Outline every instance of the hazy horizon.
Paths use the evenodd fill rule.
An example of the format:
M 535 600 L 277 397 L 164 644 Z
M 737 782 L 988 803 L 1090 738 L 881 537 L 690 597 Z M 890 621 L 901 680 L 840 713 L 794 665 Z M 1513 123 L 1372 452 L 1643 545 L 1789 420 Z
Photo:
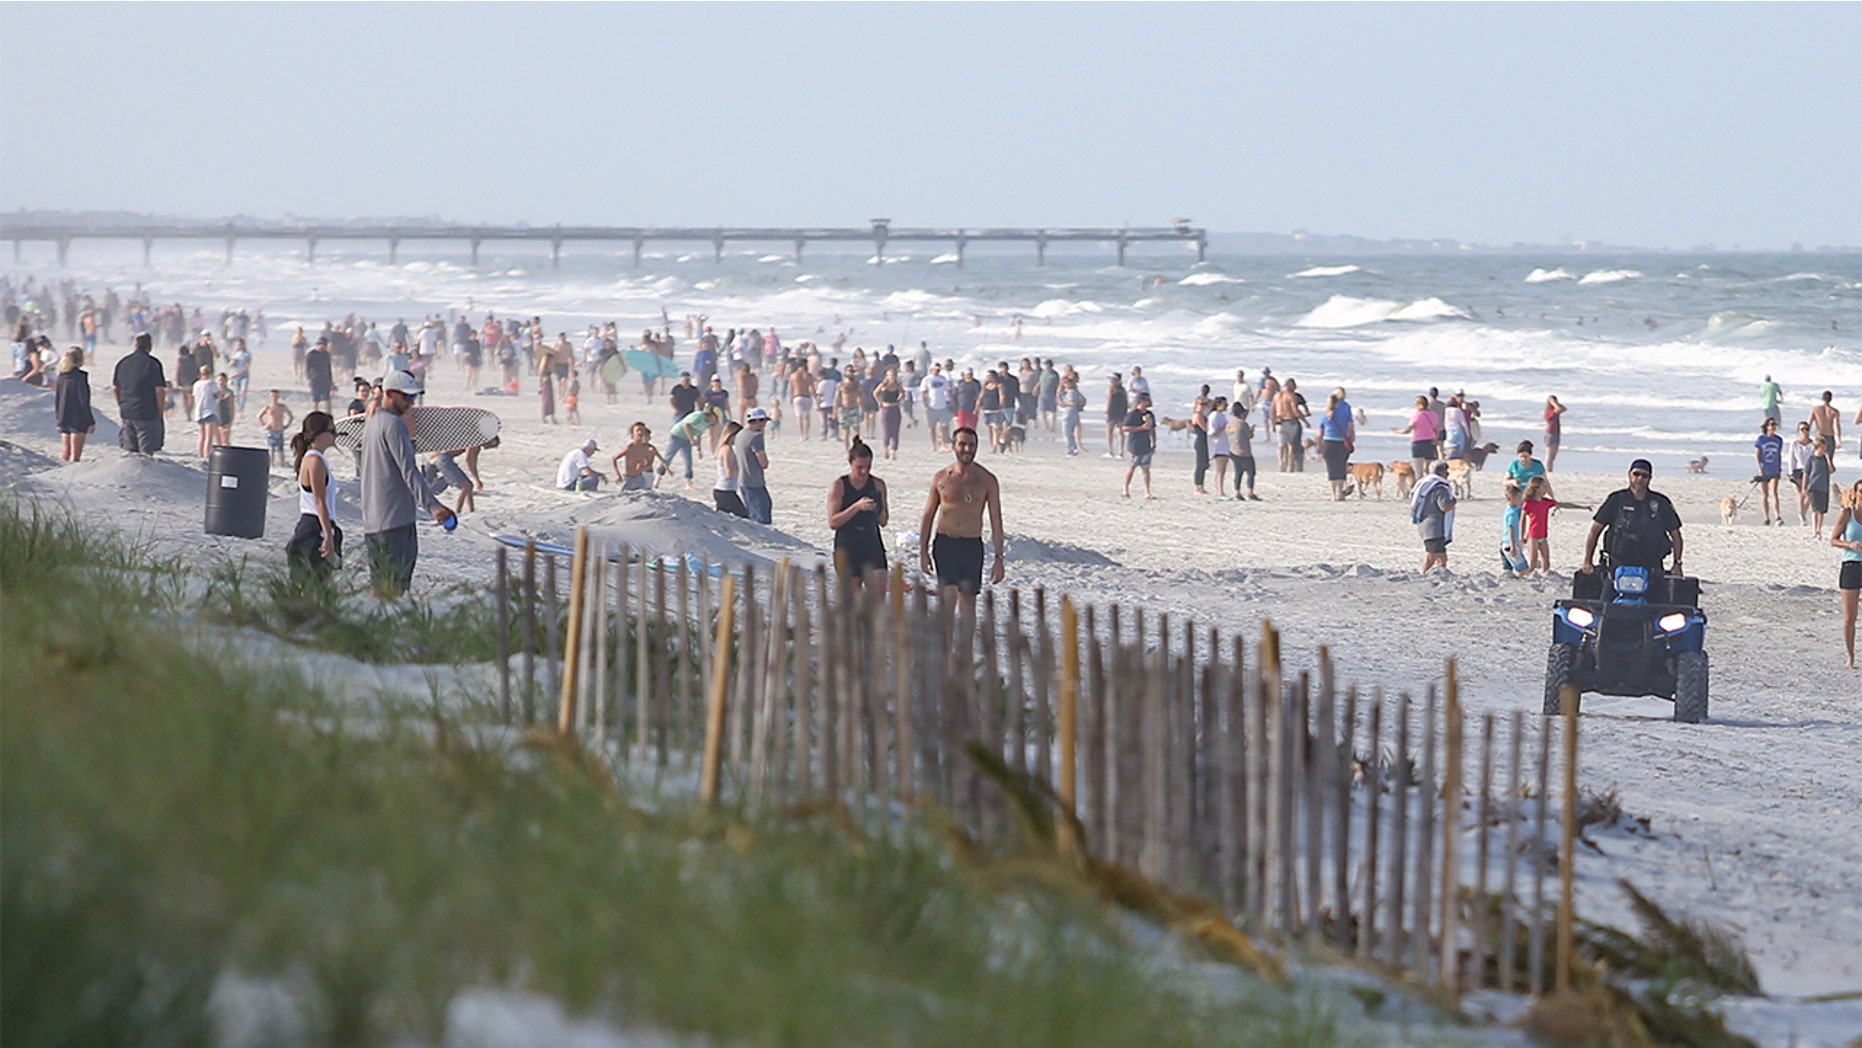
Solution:
M 97 5 L 0 3 L 0 25 L 19 46 L 0 129 L 16 147 L 0 159 L 0 209 L 117 210 L 205 217 L 443 215 L 455 222 L 616 225 L 860 226 L 877 214 L 911 226 L 1161 225 L 1181 215 L 1220 235 L 1292 232 L 1383 240 L 1449 240 L 1497 247 L 1600 241 L 1619 248 L 1781 250 L 1862 243 L 1862 5 L 923 5 Z

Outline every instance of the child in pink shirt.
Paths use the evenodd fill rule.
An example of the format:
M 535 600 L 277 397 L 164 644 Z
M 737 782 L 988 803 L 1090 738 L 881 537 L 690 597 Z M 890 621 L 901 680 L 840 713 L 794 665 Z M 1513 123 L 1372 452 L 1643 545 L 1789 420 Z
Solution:
M 1551 569 L 1549 549 L 1549 518 L 1553 510 L 1560 508 L 1590 510 L 1590 506 L 1558 501 L 1550 497 L 1549 487 L 1543 475 L 1534 477 L 1527 483 L 1521 508 L 1524 516 L 1524 528 L 1531 569 L 1548 573 Z

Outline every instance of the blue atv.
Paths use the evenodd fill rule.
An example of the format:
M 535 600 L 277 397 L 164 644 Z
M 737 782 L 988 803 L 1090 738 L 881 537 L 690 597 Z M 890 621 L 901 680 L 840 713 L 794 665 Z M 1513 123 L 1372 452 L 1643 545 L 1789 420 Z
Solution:
M 1555 603 L 1552 642 L 1548 655 L 1543 711 L 1546 716 L 1561 715 L 1568 688 L 1573 702 L 1584 692 L 1621 696 L 1658 696 L 1674 702 L 1674 720 L 1698 724 L 1708 717 L 1709 665 L 1704 646 L 1706 617 L 1699 607 L 1699 579 L 1654 574 L 1642 567 L 1616 566 L 1608 572 L 1582 573 L 1574 577 L 1572 598 Z

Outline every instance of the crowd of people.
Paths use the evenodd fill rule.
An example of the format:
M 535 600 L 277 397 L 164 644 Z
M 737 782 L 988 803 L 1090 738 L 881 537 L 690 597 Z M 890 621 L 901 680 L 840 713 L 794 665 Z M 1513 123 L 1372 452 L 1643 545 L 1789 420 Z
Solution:
M 928 445 L 957 459 L 934 480 L 923 527 L 922 567 L 971 595 L 982 586 L 982 518 L 1000 522 L 1000 485 L 976 458 L 1019 451 L 1032 432 L 1060 438 L 1069 457 L 1087 450 L 1085 382 L 1074 366 L 1032 356 L 979 369 L 934 357 L 927 342 L 908 352 L 784 341 L 773 327 L 717 330 L 702 315 L 684 318 L 691 356 L 681 362 L 670 319 L 623 352 L 615 322 L 550 334 L 540 318 L 432 314 L 388 325 L 352 314 L 291 338 L 293 372 L 310 397 L 301 420 L 276 389 L 267 391 L 255 419 L 275 463 L 299 477 L 304 513 L 289 558 L 302 572 L 323 575 L 341 553 L 324 453 L 343 415 L 367 416 L 364 459 L 394 474 L 364 513 L 372 560 L 394 566 L 376 580 L 381 592 L 404 591 L 417 545 L 409 532 L 416 507 L 448 517 L 474 509 L 478 454 L 494 442 L 420 456 L 383 437 L 377 416 L 401 416 L 447 359 L 469 393 L 516 397 L 528 383 L 539 398 L 542 422 L 580 424 L 580 392 L 600 388 L 607 404 L 619 405 L 621 377 L 637 371 L 644 397 L 667 408 L 663 445 L 646 418 L 630 425 L 627 442 L 604 463 L 591 436 L 560 461 L 555 486 L 571 491 L 652 489 L 677 474 L 694 491 L 700 458 L 713 461 L 712 501 L 718 510 L 765 524 L 771 520 L 770 446 L 785 430 L 798 440 L 839 442 L 850 465 L 829 491 L 827 519 L 839 558 L 855 576 L 883 568 L 889 496 L 872 463 L 896 459 L 905 431 L 923 427 Z M 54 389 L 62 457 L 77 462 L 97 424 L 85 362 L 118 320 L 126 324 L 134 347 L 111 376 L 125 450 L 158 452 L 174 415 L 195 428 L 194 453 L 204 459 L 248 413 L 253 345 L 265 339 L 264 312 L 227 308 L 211 322 L 202 309 L 151 305 L 139 287 L 130 297 L 28 283 L 0 287 L 14 341 L 15 378 Z M 1104 455 L 1125 463 L 1121 495 L 1156 499 L 1153 470 L 1162 438 L 1178 435 L 1192 452 L 1189 488 L 1225 501 L 1258 501 L 1256 445 L 1271 446 L 1278 471 L 1295 474 L 1323 462 L 1330 499 L 1348 499 L 1365 480 L 1352 463 L 1365 416 L 1338 386 L 1316 410 L 1293 378 L 1239 370 L 1225 393 L 1202 385 L 1182 419 L 1159 415 L 1142 366 L 1106 374 L 1103 397 Z M 1498 447 L 1484 438 L 1478 400 L 1430 387 L 1393 433 L 1410 437 L 1409 461 L 1392 463 L 1424 547 L 1423 572 L 1446 567 L 1454 533 L 1456 469 L 1479 468 Z M 1779 434 L 1786 395 L 1768 376 L 1759 393 L 1765 417 L 1754 448 L 1757 490 L 1767 525 L 1785 523 L 1781 480 L 1790 477 L 1800 520 L 1821 540 L 1830 512 L 1843 419 L 1829 390 L 1813 401 L 1791 441 Z M 1521 576 L 1553 572 L 1549 521 L 1556 511 L 1594 508 L 1556 499 L 1552 482 L 1567 407 L 1554 395 L 1544 402 L 1542 442 L 1521 441 L 1508 468 L 1499 549 L 1502 571 Z M 1673 523 L 1672 546 L 1679 569 L 1679 519 L 1664 496 L 1646 492 L 1647 469 L 1633 469 L 1626 499 Z M 1841 506 L 1829 540 L 1844 551 L 1843 589 L 1850 600 L 1858 556 L 1855 511 Z M 1594 510 L 1594 528 L 1617 527 L 1623 498 Z M 51 340 L 61 316 L 73 344 L 60 355 Z M 172 376 L 154 354 L 164 344 L 172 351 Z M 436 495 L 450 486 L 458 493 L 450 509 Z

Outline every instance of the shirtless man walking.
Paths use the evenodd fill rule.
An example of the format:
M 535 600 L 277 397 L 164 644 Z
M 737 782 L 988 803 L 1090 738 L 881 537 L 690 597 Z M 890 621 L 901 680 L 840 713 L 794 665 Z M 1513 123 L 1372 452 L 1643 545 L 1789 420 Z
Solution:
M 973 616 L 976 595 L 982 589 L 984 564 L 983 521 L 987 511 L 994 552 L 990 583 L 1001 583 L 1005 577 L 1003 528 L 998 478 L 974 461 L 980 443 L 974 428 L 962 427 L 953 432 L 952 441 L 956 462 L 934 474 L 919 529 L 921 570 L 935 574 L 941 591 L 947 599 L 954 592 L 966 617 Z
M 1836 450 L 1842 446 L 1841 422 L 1839 413 L 1833 405 L 1833 391 L 1824 390 L 1819 402 L 1809 413 L 1809 419 L 1813 426 L 1815 434 L 1829 439 L 1832 459 Z

